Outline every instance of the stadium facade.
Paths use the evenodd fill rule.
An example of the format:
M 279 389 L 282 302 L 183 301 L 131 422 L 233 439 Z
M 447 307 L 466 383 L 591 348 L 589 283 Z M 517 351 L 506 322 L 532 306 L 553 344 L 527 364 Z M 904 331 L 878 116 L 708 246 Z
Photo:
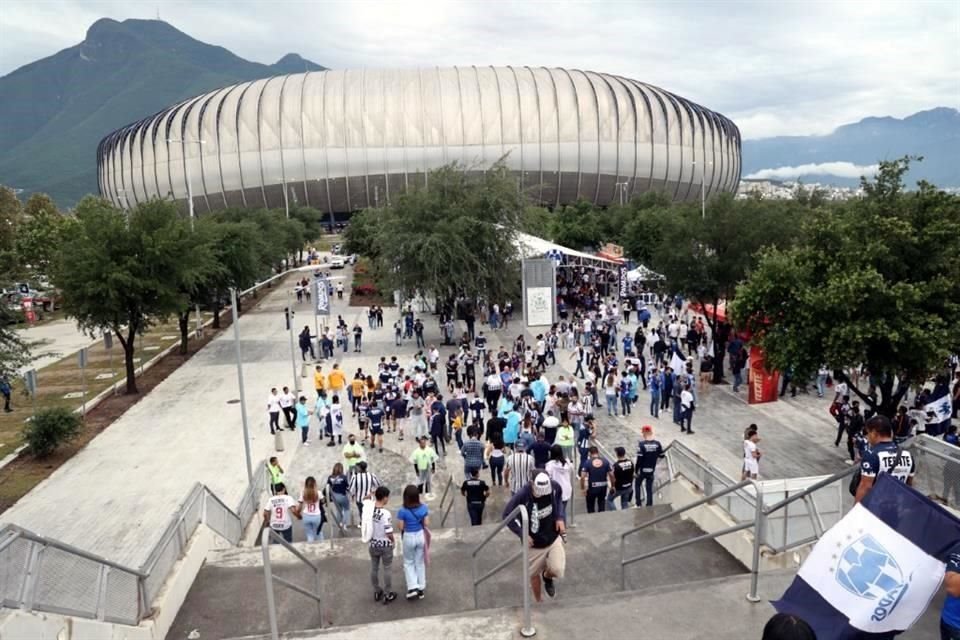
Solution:
M 678 201 L 699 199 L 702 182 L 707 196 L 737 189 L 741 168 L 739 131 L 730 119 L 656 87 L 614 75 L 556 68 L 504 67 L 454 67 L 405 70 L 332 70 L 280 76 L 225 87 L 182 102 L 109 134 L 97 149 L 99 192 L 119 206 L 126 207 L 159 196 L 186 202 L 189 182 L 197 213 L 233 206 L 283 208 L 285 184 L 289 201 L 336 213 L 353 211 L 386 201 L 410 185 L 425 183 L 427 171 L 455 161 L 480 172 L 503 156 L 522 189 L 545 205 L 556 206 L 583 198 L 602 206 L 651 191 L 661 191 Z

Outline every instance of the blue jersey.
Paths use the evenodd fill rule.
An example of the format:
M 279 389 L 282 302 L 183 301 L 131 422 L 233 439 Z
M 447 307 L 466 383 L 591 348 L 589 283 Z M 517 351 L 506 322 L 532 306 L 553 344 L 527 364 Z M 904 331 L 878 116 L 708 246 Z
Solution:
M 942 621 L 952 628 L 960 629 L 960 597 L 954 596 L 947 594 L 943 607 L 942 614 Z M 951 550 L 948 556 L 946 570 L 949 573 L 960 573 L 960 543 L 957 543 Z
M 622 340 L 624 352 L 632 351 L 633 347 L 633 338 L 627 334 Z
M 889 441 L 885 441 L 865 450 L 861 462 L 861 473 L 863 477 L 875 478 L 879 473 L 887 473 L 899 481 L 904 482 L 914 475 L 915 467 L 913 459 L 910 452 L 906 450 L 901 451 L 898 458 L 897 453 L 897 447 L 895 443 Z
M 664 456 L 662 444 L 657 440 L 642 440 L 638 443 L 636 465 L 636 469 L 638 473 L 650 474 L 654 472 L 658 459 Z
M 384 411 L 376 405 L 367 410 L 367 416 L 370 422 L 372 428 L 379 428 L 382 423 L 384 415 Z

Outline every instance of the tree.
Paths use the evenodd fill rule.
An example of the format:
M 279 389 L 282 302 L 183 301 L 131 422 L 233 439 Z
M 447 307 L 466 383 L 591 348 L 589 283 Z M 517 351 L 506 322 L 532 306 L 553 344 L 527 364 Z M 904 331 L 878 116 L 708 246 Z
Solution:
M 14 319 L 13 315 L 4 302 L 0 300 L 0 379 L 6 378 L 10 379 L 18 375 L 20 370 L 32 360 L 30 352 L 30 344 L 22 338 L 13 328 Z
M 714 337 L 714 384 L 722 381 L 726 341 L 729 335 L 729 325 L 720 321 L 718 310 L 721 301 L 732 302 L 738 284 L 748 275 L 761 248 L 771 246 L 788 246 L 798 233 L 792 222 L 782 217 L 782 209 L 775 203 L 753 200 L 735 200 L 731 194 L 723 194 L 709 201 L 704 218 L 699 203 L 676 205 L 661 220 L 662 238 L 652 255 L 654 268 L 665 276 L 668 286 L 693 302 L 711 307 L 713 312 L 703 313 Z
M 14 191 L 10 187 L 0 186 L 0 273 L 15 279 L 19 275 L 20 267 L 16 251 L 16 239 L 19 227 L 22 223 L 22 206 Z
M 46 194 L 34 193 L 25 205 L 21 223 L 17 229 L 15 242 L 16 252 L 22 265 L 29 265 L 34 273 L 40 275 L 49 275 L 52 264 L 64 240 L 64 233 L 67 226 L 67 220 L 60 212 L 53 201 Z
M 905 192 L 901 181 L 912 159 L 883 162 L 874 181 L 861 180 L 866 197 L 845 203 L 837 209 L 817 211 L 804 226 L 802 241 L 792 248 L 767 250 L 746 282 L 739 287 L 732 311 L 738 322 L 752 331 L 772 367 L 782 370 L 792 369 L 797 377 L 807 377 L 826 364 L 873 410 L 892 417 L 909 386 L 924 381 L 941 367 L 948 354 L 960 345 L 960 225 L 960 199 L 921 182 L 915 192 Z M 871 373 L 865 390 L 854 386 L 843 370 L 864 364 Z
M 266 251 L 257 226 L 252 222 L 219 222 L 206 217 L 199 220 L 196 228 L 197 234 L 204 238 L 204 244 L 210 252 L 209 257 L 217 267 L 207 271 L 199 284 L 198 298 L 213 308 L 214 314 L 212 326 L 216 329 L 220 327 L 220 313 L 228 296 L 229 288 L 242 290 L 253 285 L 259 276 L 269 265 L 271 261 L 262 261 Z
M 603 236 L 597 222 L 598 212 L 593 204 L 585 200 L 579 200 L 572 205 L 565 205 L 558 210 L 554 212 L 551 228 L 551 238 L 558 244 L 577 250 L 597 247 L 603 240 L 610 240 L 614 238 Z
M 137 393 L 134 364 L 135 338 L 150 326 L 178 312 L 187 302 L 180 285 L 184 279 L 183 271 L 191 268 L 191 240 L 188 226 L 179 216 L 175 205 L 167 201 L 155 200 L 141 204 L 127 214 L 101 199 L 89 195 L 76 206 L 76 224 L 72 226 L 70 242 L 64 244 L 54 270 L 54 284 L 61 290 L 66 315 L 75 319 L 80 329 L 91 334 L 111 330 L 118 338 L 124 350 L 127 393 Z
M 409 296 L 418 291 L 434 295 L 438 301 L 450 302 L 458 295 L 502 300 L 515 292 L 520 275 L 515 240 L 527 202 L 525 196 L 517 191 L 516 183 L 502 162 L 498 162 L 485 172 L 470 172 L 455 164 L 431 172 L 427 187 L 408 190 L 376 213 L 366 212 L 360 213 L 358 231 L 353 231 L 356 218 L 351 223 L 348 238 L 349 247 L 373 258 L 387 285 Z

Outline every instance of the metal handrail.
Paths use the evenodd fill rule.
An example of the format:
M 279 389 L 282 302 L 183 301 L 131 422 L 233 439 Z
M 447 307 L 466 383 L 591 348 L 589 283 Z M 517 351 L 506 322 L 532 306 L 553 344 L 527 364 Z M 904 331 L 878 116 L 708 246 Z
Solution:
M 485 581 L 508 566 L 519 557 L 522 559 L 522 582 L 521 587 L 523 595 L 523 619 L 520 633 L 522 637 L 531 637 L 537 633 L 531 622 L 530 595 L 531 586 L 528 571 L 529 564 L 528 555 L 529 517 L 525 505 L 517 505 L 471 553 L 471 568 L 472 572 L 474 604 L 475 608 L 479 608 L 478 595 L 478 585 Z M 480 551 L 501 531 L 520 517 L 520 533 L 521 551 L 502 562 L 481 577 L 477 578 L 477 558 Z
M 759 488 L 753 479 L 742 481 L 736 485 L 728 487 L 688 504 L 677 510 L 672 511 L 624 532 L 620 536 L 621 584 L 621 589 L 626 590 L 625 568 L 629 565 L 644 559 L 684 547 L 699 541 L 711 539 L 748 528 L 756 526 L 761 519 L 762 509 L 758 507 L 762 502 Z M 651 552 L 629 559 L 625 558 L 625 541 L 627 537 L 669 519 L 676 517 L 681 514 L 728 494 L 742 489 L 751 484 L 757 493 L 757 513 L 754 523 L 743 523 L 714 534 L 710 534 L 663 547 Z M 755 576 L 759 566 L 755 566 L 752 572 Z
M 330 511 L 333 521 L 336 525 L 336 527 L 331 526 L 330 539 L 330 549 L 334 548 L 335 531 L 339 531 L 341 538 L 347 537 L 343 524 L 343 514 L 339 505 L 332 499 L 329 487 L 326 487 L 324 492 L 327 505 L 331 507 Z
M 304 596 L 314 600 L 317 604 L 319 616 L 319 627 L 323 628 L 322 589 L 319 567 L 269 527 L 265 527 L 261 535 L 261 549 L 263 561 L 269 620 L 272 640 L 280 640 L 273 583 L 276 582 Z M 317 592 L 314 593 L 287 580 L 273 575 L 269 552 L 271 541 L 276 542 L 313 570 L 314 574 L 314 585 Z
M 763 509 L 763 514 L 767 516 L 777 511 L 798 500 L 803 499 L 821 488 L 851 475 L 857 471 L 859 467 L 856 465 L 852 465 L 807 487 L 800 491 L 783 499 L 769 507 Z
M 140 578 L 148 577 L 148 574 L 140 570 L 119 564 L 73 546 L 53 539 L 47 538 L 14 524 L 5 524 L 0 530 L 0 534 L 7 532 L 14 534 L 0 544 L 0 551 L 17 539 L 23 539 L 50 547 L 55 548 L 114 569 L 135 575 Z

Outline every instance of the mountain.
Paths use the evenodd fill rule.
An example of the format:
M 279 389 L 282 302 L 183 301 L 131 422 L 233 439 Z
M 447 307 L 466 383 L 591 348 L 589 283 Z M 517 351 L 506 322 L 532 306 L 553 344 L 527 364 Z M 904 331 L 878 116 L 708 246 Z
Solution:
M 97 191 L 95 151 L 101 138 L 109 132 L 188 97 L 238 82 L 308 70 L 321 70 L 325 68 L 291 52 L 271 66 L 244 60 L 224 48 L 203 43 L 159 20 L 124 20 L 100 19 L 88 29 L 84 42 L 17 69 L 0 79 L 0 173 L 0 183 L 24 190 L 24 196 L 35 190 L 48 192 L 61 206 L 71 206 L 83 195 Z
M 742 147 L 744 177 L 761 172 L 760 177 L 786 178 L 785 172 L 775 173 L 766 170 L 812 164 L 847 163 L 863 166 L 908 155 L 920 155 L 924 157 L 922 162 L 912 164 L 907 184 L 924 179 L 940 187 L 960 187 L 960 110 L 940 106 L 899 119 L 891 117 L 868 117 L 856 123 L 841 126 L 828 135 L 777 137 L 744 141 Z M 827 166 L 813 169 L 820 172 L 803 175 L 802 180 L 807 183 L 818 182 L 852 187 L 858 183 L 858 173 L 850 167 Z

